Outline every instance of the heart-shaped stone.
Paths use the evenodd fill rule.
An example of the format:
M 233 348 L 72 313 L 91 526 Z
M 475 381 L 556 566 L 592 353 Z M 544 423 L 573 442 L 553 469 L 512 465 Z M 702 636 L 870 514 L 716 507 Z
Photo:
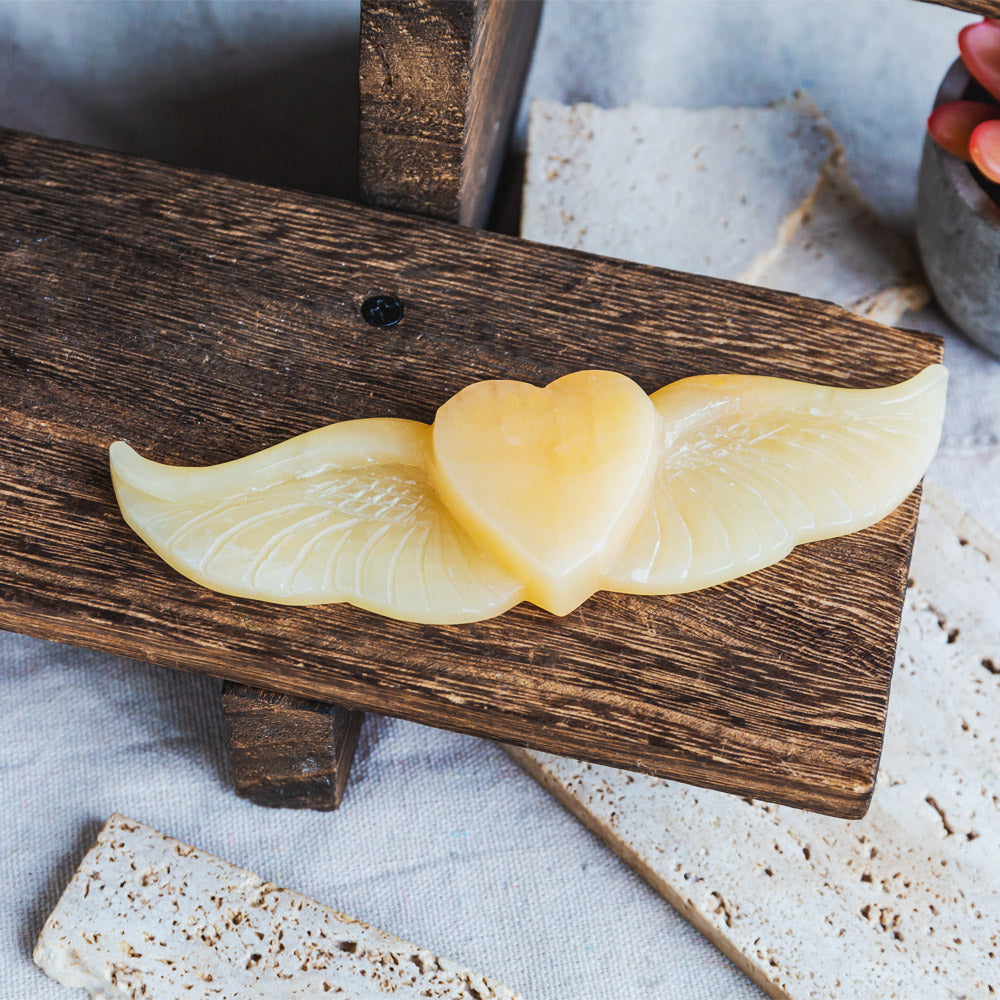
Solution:
M 484 381 L 464 388 L 439 409 L 433 428 L 433 478 L 439 494 L 454 516 L 526 584 L 526 599 L 556 614 L 567 614 L 599 588 L 603 570 L 627 539 L 651 490 L 655 410 L 648 396 L 628 377 L 605 371 L 582 371 L 561 378 L 543 389 L 517 381 Z

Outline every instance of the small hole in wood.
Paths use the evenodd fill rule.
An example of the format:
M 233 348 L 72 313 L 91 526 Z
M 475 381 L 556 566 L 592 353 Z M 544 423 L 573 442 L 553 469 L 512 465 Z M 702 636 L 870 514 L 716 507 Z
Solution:
M 396 325 L 403 319 L 403 306 L 400 300 L 394 296 L 385 294 L 379 294 L 368 297 L 362 304 L 360 311 L 363 319 L 371 325 L 381 328 L 388 328 Z

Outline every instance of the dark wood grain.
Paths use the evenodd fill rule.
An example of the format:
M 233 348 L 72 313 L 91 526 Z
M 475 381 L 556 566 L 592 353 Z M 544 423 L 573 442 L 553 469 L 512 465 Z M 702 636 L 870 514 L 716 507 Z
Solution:
M 273 807 L 325 810 L 337 809 L 343 798 L 364 715 L 343 707 L 265 691 L 227 680 L 222 697 L 234 782 L 237 794 L 256 803 Z
M 1000 18 L 1000 0 L 925 0 L 925 2 L 931 2 L 958 10 L 974 13 L 993 18 Z
M 360 74 L 360 191 L 365 202 L 476 227 L 485 222 L 534 43 L 541 4 L 531 0 L 364 0 L 361 5 Z
M 106 448 L 121 436 L 160 462 L 202 464 L 236 458 L 333 420 L 384 415 L 431 421 L 437 406 L 471 381 L 500 376 L 539 383 L 585 367 L 620 369 L 651 391 L 679 377 L 706 372 L 764 373 L 863 388 L 896 382 L 941 357 L 939 341 L 882 327 L 827 304 L 754 287 L 691 276 L 174 168 L 9 132 L 0 136 L 0 626 L 262 687 L 846 816 L 864 813 L 879 757 L 901 604 L 918 503 L 916 493 L 880 524 L 855 535 L 802 547 L 777 566 L 710 590 L 667 599 L 601 594 L 562 620 L 525 605 L 484 624 L 444 627 L 400 623 L 344 606 L 286 608 L 231 598 L 199 588 L 171 571 L 124 525 L 110 489 Z M 364 324 L 358 306 L 372 292 L 392 292 L 405 302 L 405 319 L 387 331 Z

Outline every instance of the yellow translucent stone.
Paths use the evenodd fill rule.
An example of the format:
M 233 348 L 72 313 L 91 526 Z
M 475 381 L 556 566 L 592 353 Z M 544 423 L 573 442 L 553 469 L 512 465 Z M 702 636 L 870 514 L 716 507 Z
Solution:
M 126 521 L 161 558 L 192 581 L 222 593 L 286 604 L 305 605 L 345 601 L 379 614 L 419 622 L 452 624 L 492 617 L 522 600 L 523 587 L 486 554 L 437 500 L 428 479 L 430 427 L 419 422 L 382 418 L 341 422 L 299 436 L 246 458 L 206 468 L 170 467 L 144 459 L 122 441 L 110 446 L 112 481 Z
M 169 467 L 142 458 L 123 441 L 111 446 L 110 461 L 115 492 L 127 523 L 171 566 L 197 583 L 227 594 L 289 604 L 344 601 L 390 617 L 450 625 L 493 617 L 525 599 L 563 616 L 600 589 L 663 595 L 712 586 L 772 564 L 799 544 L 863 529 L 892 511 L 919 482 L 936 449 L 944 413 L 947 371 L 933 365 L 903 384 L 869 391 L 833 388 L 773 378 L 729 375 L 684 378 L 647 397 L 633 381 L 612 372 L 575 372 L 543 388 L 506 380 L 469 385 L 440 408 L 434 426 L 392 418 L 346 421 L 301 435 L 247 458 L 204 468 Z
M 651 498 L 634 532 L 607 575 L 605 589 L 634 593 L 667 594 L 696 590 L 722 583 L 779 561 L 799 544 L 851 533 L 870 526 L 895 509 L 920 481 L 936 450 L 944 417 L 947 369 L 935 364 L 902 384 L 871 390 L 835 388 L 775 378 L 731 375 L 691 377 L 666 386 L 651 396 L 659 418 L 656 479 Z
M 434 483 L 444 504 L 516 578 L 525 581 L 525 599 L 560 615 L 569 613 L 601 586 L 607 566 L 634 528 L 649 495 L 655 464 L 653 449 L 656 414 L 649 397 L 630 379 L 612 372 L 590 371 L 571 374 L 542 389 L 519 381 L 479 382 L 460 391 L 439 409 L 433 427 Z

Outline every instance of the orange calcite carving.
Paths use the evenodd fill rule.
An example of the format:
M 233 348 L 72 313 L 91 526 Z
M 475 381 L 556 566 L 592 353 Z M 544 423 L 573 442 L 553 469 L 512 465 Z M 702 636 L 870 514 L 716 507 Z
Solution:
M 145 460 L 122 441 L 110 447 L 111 472 L 125 521 L 167 562 L 193 581 L 223 593 L 287 604 L 346 602 L 384 615 L 419 622 L 454 624 L 490 618 L 525 600 L 564 616 L 600 589 L 667 595 L 719 584 L 782 559 L 795 545 L 860 530 L 890 513 L 919 482 L 938 444 L 944 409 L 947 370 L 933 365 L 903 384 L 875 390 L 850 390 L 755 376 L 705 376 L 683 379 L 648 396 L 626 376 L 604 371 L 576 372 L 541 388 L 514 381 L 477 382 L 442 405 L 433 425 L 389 418 L 346 421 L 307 433 L 247 458 L 207 468 L 176 468 Z

